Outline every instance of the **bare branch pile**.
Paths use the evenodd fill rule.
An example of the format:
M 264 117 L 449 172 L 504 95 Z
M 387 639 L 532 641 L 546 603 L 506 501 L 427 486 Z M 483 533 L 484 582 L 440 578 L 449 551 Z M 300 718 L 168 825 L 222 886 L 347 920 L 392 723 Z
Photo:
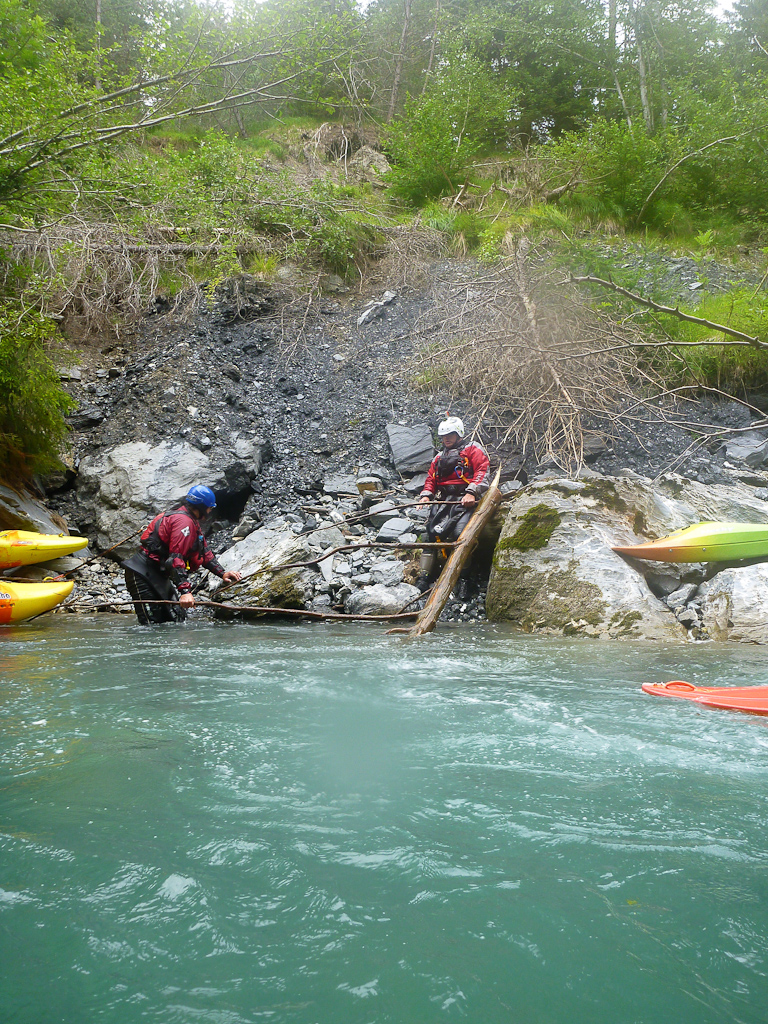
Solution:
M 637 355 L 644 339 L 582 303 L 573 287 L 533 275 L 529 264 L 530 242 L 524 237 L 518 241 L 513 256 L 462 285 L 438 286 L 431 306 L 416 326 L 416 336 L 421 338 L 417 375 L 423 386 L 447 391 L 478 409 L 480 431 L 513 441 L 525 452 L 568 470 L 582 465 L 591 444 L 611 436 L 615 424 L 639 412 L 638 384 L 648 395 L 659 394 L 659 383 Z

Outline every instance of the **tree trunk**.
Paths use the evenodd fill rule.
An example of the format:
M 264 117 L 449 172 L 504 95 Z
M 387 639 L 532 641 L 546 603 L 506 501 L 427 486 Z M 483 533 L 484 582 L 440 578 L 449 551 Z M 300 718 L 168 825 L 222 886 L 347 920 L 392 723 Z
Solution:
M 641 14 L 635 5 L 635 0 L 629 0 L 629 9 L 635 40 L 639 81 L 640 96 L 645 125 L 648 132 L 653 131 L 653 113 L 649 102 L 648 79 L 646 57 L 643 42 L 643 36 L 641 24 Z
M 389 107 L 387 118 L 387 122 L 391 121 L 394 115 L 398 99 L 403 67 L 405 56 L 405 49 L 411 14 L 411 0 L 404 0 L 404 17 L 399 50 L 396 62 Z
M 409 636 L 420 636 L 432 631 L 435 627 L 442 611 L 449 598 L 463 567 L 472 553 L 484 526 L 495 510 L 503 495 L 498 488 L 501 472 L 499 468 L 488 491 L 483 497 L 477 510 L 464 529 L 433 590 L 423 609 L 412 627 L 389 630 L 388 633 L 403 633 Z
M 441 9 L 441 0 L 436 0 L 430 50 L 429 58 L 424 80 L 422 91 L 422 96 L 425 93 L 433 72 L 436 47 Z

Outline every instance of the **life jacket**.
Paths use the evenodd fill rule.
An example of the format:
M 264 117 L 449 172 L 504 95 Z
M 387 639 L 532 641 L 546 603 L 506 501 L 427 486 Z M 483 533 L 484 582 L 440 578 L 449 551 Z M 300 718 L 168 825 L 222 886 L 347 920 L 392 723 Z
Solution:
M 205 550 L 205 540 L 196 518 L 183 506 L 170 512 L 161 513 L 152 520 L 140 536 L 141 547 L 155 560 L 165 567 L 170 569 L 170 564 L 175 556 L 179 556 L 189 565 L 191 560 L 190 556 L 197 556 L 197 561 L 202 561 Z M 159 532 L 162 524 L 170 515 L 185 514 L 190 520 L 194 534 L 194 539 L 185 553 L 171 552 L 167 543 L 161 537 Z
M 472 474 L 468 459 L 461 449 L 450 449 L 442 451 L 438 457 L 435 473 L 435 482 L 439 489 L 452 488 L 464 488 L 471 482 Z

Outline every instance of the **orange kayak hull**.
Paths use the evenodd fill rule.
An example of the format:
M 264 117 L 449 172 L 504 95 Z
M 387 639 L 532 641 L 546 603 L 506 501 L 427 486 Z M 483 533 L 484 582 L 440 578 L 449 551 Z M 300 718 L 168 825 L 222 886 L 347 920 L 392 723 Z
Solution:
M 661 539 L 630 546 L 615 546 L 611 549 L 620 555 L 649 560 L 678 563 L 733 561 L 768 557 L 768 524 L 711 522 L 703 522 L 677 531 Z
M 665 683 L 642 683 L 642 690 L 653 695 L 680 698 L 708 707 L 720 709 L 731 710 L 760 715 L 768 715 L 768 686 L 740 687 L 697 687 L 685 681 L 676 680 Z

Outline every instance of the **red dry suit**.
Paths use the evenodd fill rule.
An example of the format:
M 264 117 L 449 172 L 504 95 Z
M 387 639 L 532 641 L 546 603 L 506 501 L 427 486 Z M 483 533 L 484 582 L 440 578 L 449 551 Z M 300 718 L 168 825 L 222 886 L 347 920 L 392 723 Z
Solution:
M 472 493 L 478 498 L 489 488 L 489 457 L 482 446 L 473 442 L 457 450 L 441 452 L 432 460 L 421 495 L 426 496 L 458 497 L 466 493 Z
M 140 538 L 142 550 L 150 561 L 162 569 L 170 569 L 175 575 L 176 586 L 180 593 L 188 593 L 191 589 L 188 572 L 204 567 L 219 577 L 223 577 L 225 571 L 210 548 L 198 521 L 186 507 L 182 506 L 178 510 L 157 515 L 145 529 Z

